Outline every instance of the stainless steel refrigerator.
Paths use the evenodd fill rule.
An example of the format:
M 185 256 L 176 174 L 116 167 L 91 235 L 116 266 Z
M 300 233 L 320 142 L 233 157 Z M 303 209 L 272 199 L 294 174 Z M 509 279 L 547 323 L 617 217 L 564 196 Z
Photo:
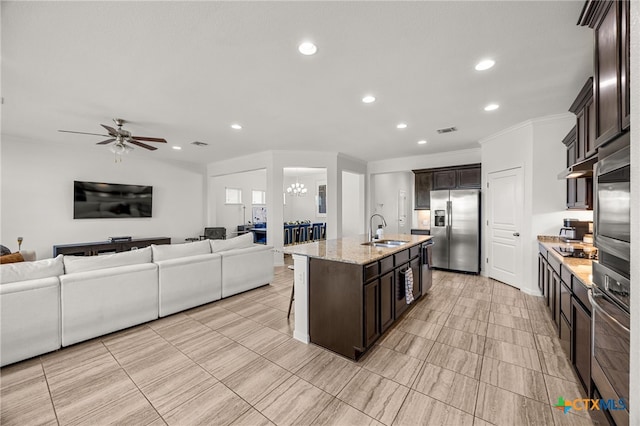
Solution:
M 431 228 L 430 232 L 434 242 L 432 254 L 432 265 L 436 268 L 475 273 L 480 273 L 480 189 L 461 190 L 441 190 L 431 191 L 430 199 L 431 215 Z

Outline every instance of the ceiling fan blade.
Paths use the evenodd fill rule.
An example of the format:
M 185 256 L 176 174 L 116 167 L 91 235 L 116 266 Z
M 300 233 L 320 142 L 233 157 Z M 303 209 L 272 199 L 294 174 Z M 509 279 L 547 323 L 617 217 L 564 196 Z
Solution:
M 143 137 L 135 136 L 131 136 L 132 139 L 135 139 L 141 141 L 157 142 L 162 143 L 167 143 L 167 141 L 163 138 Z
M 96 143 L 99 145 L 103 145 L 108 144 L 117 140 L 114 138 L 112 138 L 101 142 Z
M 98 136 L 109 137 L 110 135 L 99 134 L 83 132 L 71 131 L 61 130 L 57 130 L 60 132 L 71 133 L 78 134 L 93 135 Z
M 127 139 L 127 142 L 141 147 L 145 148 L 149 150 L 156 150 L 157 148 L 158 147 L 151 146 L 135 140 L 136 139 Z
M 117 130 L 112 127 L 102 124 L 101 125 L 102 127 L 106 129 L 109 133 L 110 136 L 117 136 L 118 134 Z

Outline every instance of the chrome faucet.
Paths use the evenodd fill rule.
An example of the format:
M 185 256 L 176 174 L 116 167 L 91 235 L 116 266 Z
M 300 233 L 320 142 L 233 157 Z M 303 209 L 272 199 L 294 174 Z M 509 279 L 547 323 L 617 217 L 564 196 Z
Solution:
M 375 232 L 373 230 L 372 225 L 372 221 L 375 216 L 377 216 L 381 218 L 383 227 L 386 227 L 387 225 L 386 221 L 382 215 L 375 213 L 377 214 L 373 214 L 370 218 L 369 229 L 369 241 L 373 241 L 374 239 Z

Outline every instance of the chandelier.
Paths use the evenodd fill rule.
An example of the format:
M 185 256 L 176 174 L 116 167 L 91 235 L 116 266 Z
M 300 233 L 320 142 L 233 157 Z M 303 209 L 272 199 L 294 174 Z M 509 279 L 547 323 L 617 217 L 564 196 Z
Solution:
M 287 188 L 287 193 L 292 196 L 305 196 L 307 193 L 307 188 L 303 185 L 305 184 L 301 184 L 296 181 L 296 183 Z

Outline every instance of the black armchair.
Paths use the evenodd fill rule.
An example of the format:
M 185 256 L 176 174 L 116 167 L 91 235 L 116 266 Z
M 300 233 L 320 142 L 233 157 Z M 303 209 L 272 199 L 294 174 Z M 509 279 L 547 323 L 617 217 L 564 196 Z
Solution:
M 200 238 L 201 240 L 206 239 L 226 239 L 226 228 L 224 227 L 207 227 L 209 228 L 204 228 L 204 235 L 201 235 Z

